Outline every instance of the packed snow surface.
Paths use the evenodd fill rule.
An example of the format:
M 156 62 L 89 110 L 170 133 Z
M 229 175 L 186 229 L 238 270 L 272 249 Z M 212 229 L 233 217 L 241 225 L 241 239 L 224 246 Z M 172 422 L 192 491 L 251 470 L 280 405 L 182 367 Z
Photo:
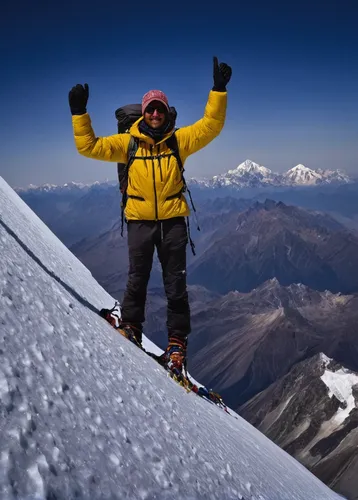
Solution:
M 178 386 L 157 363 L 121 336 L 97 314 L 96 309 L 112 306 L 114 301 L 99 285 L 88 271 L 33 213 L 0 177 L 0 496 L 1 500 L 20 499 L 163 499 L 328 500 L 341 499 L 297 462 L 233 412 L 229 414 Z M 146 347 L 157 348 L 146 340 Z

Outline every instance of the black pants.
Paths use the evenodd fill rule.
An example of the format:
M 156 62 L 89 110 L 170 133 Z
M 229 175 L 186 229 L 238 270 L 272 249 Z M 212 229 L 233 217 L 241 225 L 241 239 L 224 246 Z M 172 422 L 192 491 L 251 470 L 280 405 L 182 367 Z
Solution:
M 173 334 L 186 337 L 191 331 L 190 318 L 190 312 L 186 282 L 186 249 L 188 241 L 187 229 L 184 216 L 161 221 L 129 221 L 127 225 L 128 231 L 129 271 L 128 281 L 121 308 L 123 322 L 131 324 L 142 330 L 142 324 L 145 320 L 145 308 L 147 289 L 153 262 L 155 247 L 162 267 L 163 282 L 167 299 L 167 326 L 169 335 Z

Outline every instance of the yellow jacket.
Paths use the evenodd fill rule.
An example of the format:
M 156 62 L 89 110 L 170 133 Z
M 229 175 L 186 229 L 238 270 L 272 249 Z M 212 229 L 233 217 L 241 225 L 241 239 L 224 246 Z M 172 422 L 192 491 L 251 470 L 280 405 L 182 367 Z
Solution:
M 130 129 L 130 134 L 117 134 L 106 137 L 96 137 L 91 125 L 90 115 L 87 113 L 83 115 L 73 115 L 72 120 L 75 143 L 79 153 L 89 158 L 112 162 L 127 163 L 127 153 L 131 134 L 139 139 L 139 145 L 136 157 L 129 169 L 127 190 L 128 198 L 125 210 L 125 217 L 129 220 L 160 220 L 189 215 L 190 211 L 184 195 L 175 196 L 183 187 L 181 174 L 174 156 L 163 156 L 171 152 L 164 142 L 174 131 L 169 132 L 161 141 L 156 144 L 153 139 L 141 133 L 138 127 L 142 117 L 134 123 Z M 227 98 L 227 92 L 217 92 L 211 90 L 208 98 L 203 117 L 193 124 L 179 129 L 176 132 L 180 157 L 184 166 L 188 156 L 203 148 L 219 135 L 224 125 L 226 116 Z

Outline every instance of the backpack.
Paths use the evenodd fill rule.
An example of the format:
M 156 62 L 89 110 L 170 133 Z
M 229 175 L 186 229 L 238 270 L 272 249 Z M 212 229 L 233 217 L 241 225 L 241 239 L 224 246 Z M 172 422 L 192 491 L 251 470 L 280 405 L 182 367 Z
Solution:
M 122 195 L 121 206 L 121 236 L 123 236 L 124 220 L 125 222 L 124 212 L 127 201 L 128 171 L 135 158 L 139 142 L 137 138 L 131 136 L 128 148 L 127 163 L 117 163 L 117 168 L 119 185 L 119 189 Z M 115 112 L 118 134 L 129 133 L 130 126 L 142 116 L 141 104 L 131 104 L 118 108 Z M 190 191 L 186 183 L 184 176 L 184 167 L 179 152 L 175 131 L 166 141 L 167 146 L 171 149 L 171 153 L 176 159 L 182 177 L 183 187 L 180 194 L 187 192 L 196 218 L 197 226 L 197 230 L 200 231 L 195 208 Z M 195 255 L 195 246 L 190 235 L 190 230 L 189 217 L 187 217 L 187 224 L 189 240 L 193 254 Z M 170 110 L 176 117 L 176 110 L 172 106 Z

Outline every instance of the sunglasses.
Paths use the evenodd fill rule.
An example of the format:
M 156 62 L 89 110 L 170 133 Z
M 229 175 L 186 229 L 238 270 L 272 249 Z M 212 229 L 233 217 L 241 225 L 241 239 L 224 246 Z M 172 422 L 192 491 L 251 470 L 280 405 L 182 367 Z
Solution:
M 146 109 L 145 108 L 145 112 L 149 114 L 153 114 L 156 109 L 158 113 L 165 114 L 167 111 L 166 107 L 163 105 L 148 105 Z

